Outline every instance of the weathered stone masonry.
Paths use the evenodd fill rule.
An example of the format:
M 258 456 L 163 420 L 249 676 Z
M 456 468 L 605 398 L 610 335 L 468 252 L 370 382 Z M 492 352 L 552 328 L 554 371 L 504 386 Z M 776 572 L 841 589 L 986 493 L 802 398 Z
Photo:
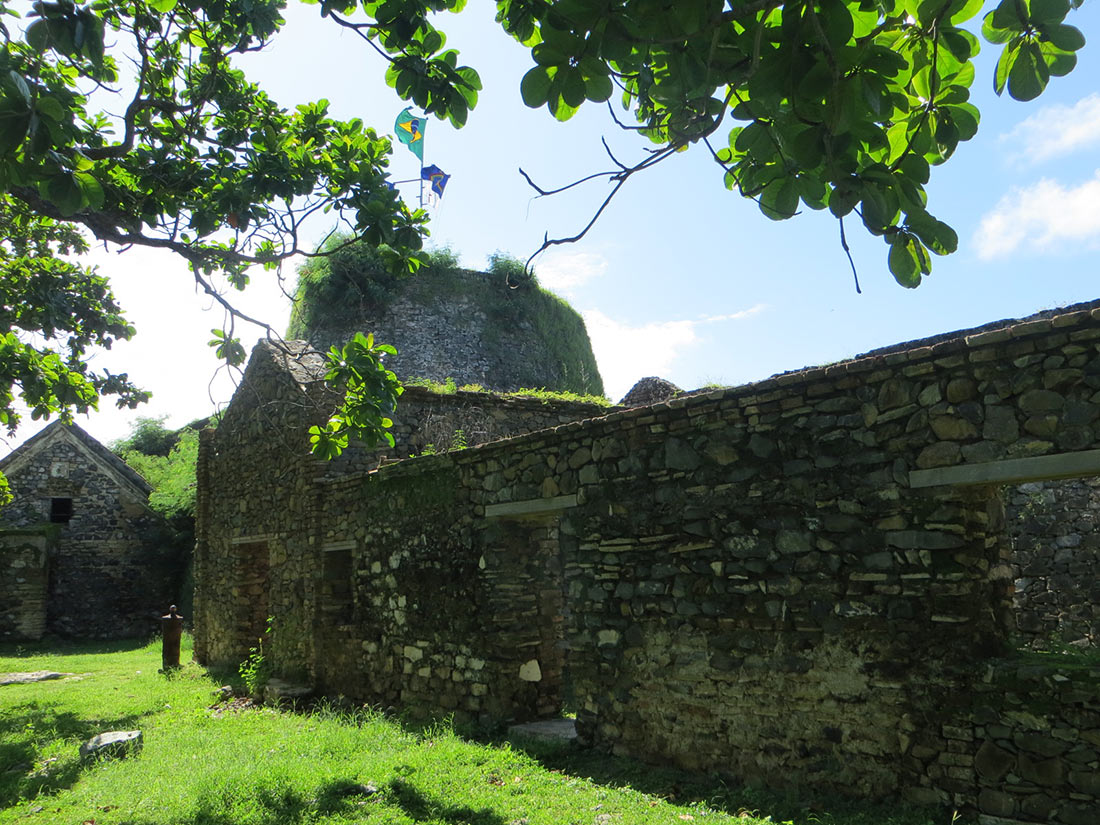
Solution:
M 77 426 L 53 422 L 1 461 L 0 466 L 8 477 L 15 499 L 0 512 L 0 527 L 13 536 L 39 533 L 38 546 L 48 550 L 31 577 L 24 566 L 15 579 L 27 579 L 19 592 L 8 591 L 13 610 L 38 615 L 42 601 L 41 587 L 45 582 L 45 624 L 29 618 L 12 623 L 2 632 L 34 640 L 47 631 L 63 636 L 90 638 L 120 638 L 149 635 L 157 629 L 156 619 L 176 597 L 174 590 L 179 565 L 164 541 L 164 520 L 148 508 L 149 486 L 138 474 Z M 26 554 L 27 543 L 14 538 L 0 550 L 0 569 L 17 567 L 20 561 L 37 566 Z
M 281 566 L 312 596 L 287 605 L 286 622 L 304 629 L 277 645 L 280 664 L 357 698 L 519 718 L 537 715 L 555 700 L 562 668 L 569 668 L 582 740 L 623 753 L 732 773 L 746 780 L 820 787 L 976 808 L 994 816 L 1075 824 L 1100 820 L 1095 774 L 1100 770 L 1100 669 L 1061 672 L 999 663 L 1011 634 L 1013 579 L 1000 485 L 1098 472 L 1100 468 L 1100 311 L 1092 306 L 867 356 L 742 387 L 577 422 L 444 456 L 417 458 L 356 478 L 301 483 L 311 502 L 312 535 L 285 555 L 271 551 L 271 595 Z M 332 630 L 323 626 L 325 598 L 340 598 L 350 619 Z M 346 595 L 319 587 L 326 570 L 352 577 Z M 205 646 L 229 630 L 217 621 L 198 630 Z M 564 626 L 542 621 L 547 615 L 565 616 Z
M 1014 598 L 1018 638 L 1035 647 L 1047 646 L 1050 642 L 1100 647 L 1100 477 L 1055 482 L 1034 482 L 1006 490 L 1006 532 L 1012 544 L 1014 569 L 1016 573 Z
M 308 458 L 308 426 L 326 420 L 334 399 L 323 388 L 321 358 L 300 343 L 291 342 L 288 351 L 264 342 L 255 349 L 243 382 L 217 431 L 205 434 L 200 452 L 196 561 L 196 655 L 202 661 L 238 663 L 263 631 L 266 615 L 275 616 L 278 642 L 274 653 L 288 673 L 308 673 L 328 640 L 346 632 L 330 630 L 353 623 L 334 609 L 315 609 L 315 594 L 324 586 L 323 571 L 339 564 L 350 572 L 351 561 L 323 540 L 323 531 L 339 508 L 354 511 L 363 501 L 354 490 L 345 503 L 329 497 L 328 487 L 317 482 L 373 469 L 381 462 L 420 453 L 429 444 L 448 446 L 459 429 L 472 445 L 604 413 L 606 409 L 590 404 L 499 397 L 481 393 L 436 394 L 413 386 L 406 389 L 394 429 L 395 447 L 384 451 L 348 450 L 334 463 L 317 462 Z M 461 597 L 451 603 L 469 605 L 466 624 L 457 618 L 448 630 L 458 646 L 470 624 L 478 621 L 474 604 Z M 265 580 L 256 579 L 252 565 L 260 557 L 270 571 Z M 410 627 L 401 644 L 413 646 L 421 640 Z M 410 562 L 405 568 L 414 584 L 423 580 Z M 482 669 L 481 657 L 474 653 L 471 677 Z M 314 623 L 321 625 L 319 646 L 314 647 Z M 461 694 L 465 687 L 456 680 L 451 689 Z M 386 701 L 401 702 L 398 690 Z
M 0 640 L 32 640 L 41 638 L 46 630 L 47 600 L 47 561 L 51 538 L 47 531 L 8 529 L 0 532 Z

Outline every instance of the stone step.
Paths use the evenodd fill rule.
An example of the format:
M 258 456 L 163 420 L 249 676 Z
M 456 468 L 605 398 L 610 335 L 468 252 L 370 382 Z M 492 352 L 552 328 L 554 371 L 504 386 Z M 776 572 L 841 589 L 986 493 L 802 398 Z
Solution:
M 508 728 L 508 737 L 516 736 L 551 741 L 561 741 L 566 742 L 576 740 L 577 736 L 575 725 L 575 720 L 566 718 L 556 718 L 513 725 Z

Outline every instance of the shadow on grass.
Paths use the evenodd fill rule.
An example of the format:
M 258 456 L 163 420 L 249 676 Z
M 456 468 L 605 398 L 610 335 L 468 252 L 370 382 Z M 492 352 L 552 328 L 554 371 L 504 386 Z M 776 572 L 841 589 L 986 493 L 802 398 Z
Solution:
M 215 797 L 199 800 L 195 811 L 190 817 L 182 818 L 168 814 L 163 818 L 126 819 L 130 825 L 237 825 L 245 815 L 255 825 L 296 825 L 314 821 L 319 817 L 335 815 L 345 819 L 389 822 L 403 814 L 417 822 L 442 822 L 451 825 L 509 825 L 506 821 L 491 810 L 456 806 L 424 793 L 407 780 L 395 779 L 381 789 L 363 785 L 354 780 L 338 780 L 323 784 L 312 796 L 290 790 L 261 787 L 244 799 Z
M 506 825 L 505 820 L 488 808 L 476 809 L 465 806 L 453 806 L 423 793 L 405 780 L 395 779 L 390 782 L 387 789 L 387 801 L 391 801 L 416 822 L 441 820 L 452 825 Z
M 40 641 L 19 643 L 7 642 L 0 643 L 0 658 L 16 659 L 49 656 L 93 655 L 119 653 L 142 649 L 148 645 L 153 637 L 149 636 L 144 638 L 93 641 L 87 640 L 70 640 L 54 638 L 45 639 Z
M 48 765 L 38 765 L 38 742 L 64 740 L 82 742 L 106 730 L 134 729 L 146 714 L 128 715 L 108 720 L 95 718 L 85 719 L 66 711 L 57 712 L 51 703 L 31 701 L 5 709 L 0 718 L 0 809 L 12 805 L 20 799 L 52 794 L 71 787 L 89 765 L 82 764 L 76 755 L 77 745 L 73 745 L 72 758 L 60 758 Z
M 615 788 L 626 787 L 681 805 L 701 804 L 709 808 L 735 816 L 745 812 L 761 817 L 770 816 L 772 821 L 804 825 L 948 825 L 953 822 L 951 811 L 913 807 L 897 803 L 871 803 L 833 795 L 778 791 L 759 787 L 741 785 L 733 778 L 647 764 L 633 759 L 613 756 L 595 749 L 584 748 L 572 743 L 520 739 L 512 742 L 513 749 L 526 753 L 547 769 Z

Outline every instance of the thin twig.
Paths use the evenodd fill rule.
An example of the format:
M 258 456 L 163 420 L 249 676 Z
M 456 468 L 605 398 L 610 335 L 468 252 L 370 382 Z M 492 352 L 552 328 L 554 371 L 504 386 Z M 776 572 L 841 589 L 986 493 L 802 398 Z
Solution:
M 840 229 L 840 237 L 842 247 L 847 256 L 853 275 L 857 294 L 862 294 L 858 278 L 858 272 L 846 239 L 843 217 L 839 217 L 838 221 Z

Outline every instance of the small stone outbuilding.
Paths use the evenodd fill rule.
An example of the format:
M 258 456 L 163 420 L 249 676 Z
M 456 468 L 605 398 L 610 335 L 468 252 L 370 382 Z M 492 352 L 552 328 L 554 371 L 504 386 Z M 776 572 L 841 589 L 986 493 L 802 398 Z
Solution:
M 0 511 L 0 640 L 39 639 L 47 632 L 72 638 L 120 638 L 144 635 L 155 629 L 155 619 L 174 598 L 173 583 L 179 574 L 173 552 L 168 549 L 165 521 L 148 507 L 150 485 L 128 465 L 77 425 L 54 421 L 0 461 L 0 470 L 8 477 L 14 500 Z

